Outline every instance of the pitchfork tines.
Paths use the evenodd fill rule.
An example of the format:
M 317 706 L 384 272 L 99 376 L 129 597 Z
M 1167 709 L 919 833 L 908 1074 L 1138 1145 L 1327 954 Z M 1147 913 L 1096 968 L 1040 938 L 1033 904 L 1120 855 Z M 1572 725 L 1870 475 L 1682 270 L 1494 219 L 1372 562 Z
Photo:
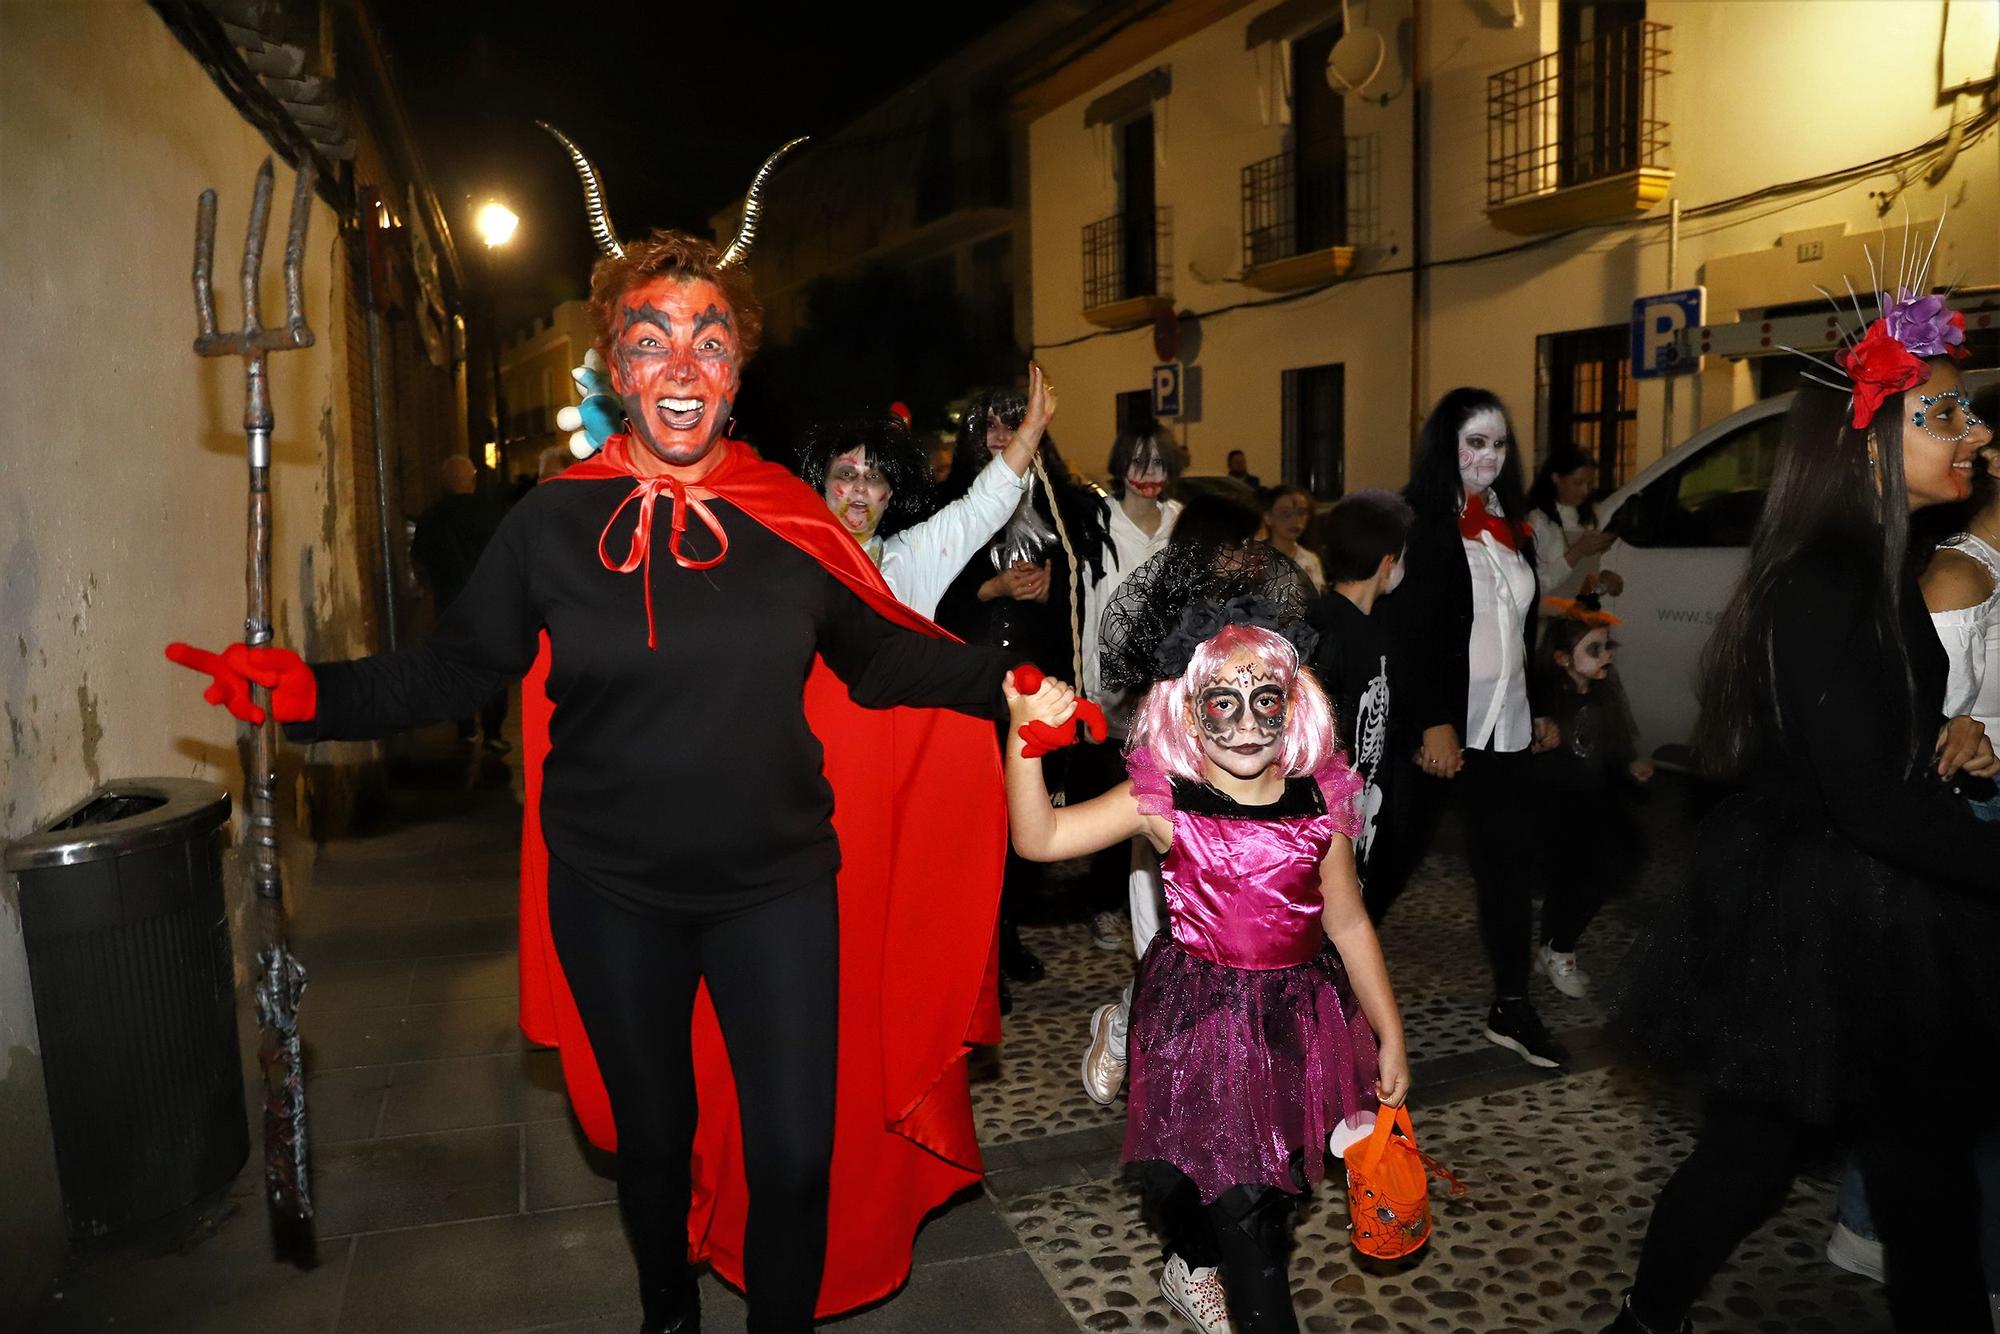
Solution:
M 212 278 L 217 193 L 212 189 L 204 190 L 199 198 L 193 282 L 199 322 L 195 349 L 199 355 L 257 357 L 268 352 L 312 347 L 315 338 L 305 319 L 301 281 L 304 241 L 310 213 L 314 176 L 309 162 L 297 174 L 285 252 L 286 324 L 283 329 L 265 329 L 261 322 L 259 287 L 274 175 L 272 160 L 267 156 L 257 175 L 241 271 L 244 325 L 238 332 L 217 333 Z

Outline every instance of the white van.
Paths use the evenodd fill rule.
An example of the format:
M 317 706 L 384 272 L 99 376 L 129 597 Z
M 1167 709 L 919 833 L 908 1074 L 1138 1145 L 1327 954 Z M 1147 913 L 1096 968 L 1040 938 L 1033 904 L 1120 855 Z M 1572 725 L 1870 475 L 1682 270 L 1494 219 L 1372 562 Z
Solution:
M 1602 557 L 1602 567 L 1622 575 L 1625 592 L 1606 604 L 1620 618 L 1618 668 L 1639 732 L 1639 751 L 1674 765 L 1685 765 L 1697 711 L 1696 687 L 1701 653 L 1739 578 L 1774 466 L 1790 394 L 1760 401 L 1697 433 L 1595 507 L 1600 524 L 1615 527 L 1618 540 Z M 1968 392 L 1993 383 L 2000 372 L 1982 371 L 1967 375 Z

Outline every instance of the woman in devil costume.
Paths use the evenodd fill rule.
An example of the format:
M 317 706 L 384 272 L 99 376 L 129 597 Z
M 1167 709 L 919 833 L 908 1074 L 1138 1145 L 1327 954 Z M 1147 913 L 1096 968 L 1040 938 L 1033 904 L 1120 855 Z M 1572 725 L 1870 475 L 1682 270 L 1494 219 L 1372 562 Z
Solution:
M 1004 824 L 989 722 L 930 711 L 940 706 L 995 719 L 1007 655 L 954 644 L 894 599 L 873 564 L 807 487 L 726 435 L 741 368 L 757 348 L 762 312 L 742 263 L 759 205 L 753 185 L 742 233 L 727 252 L 675 232 L 620 246 L 597 206 L 595 174 L 571 145 L 588 187 L 601 249 L 588 307 L 631 431 L 523 499 L 507 518 L 433 639 L 407 652 L 308 666 L 286 650 L 233 647 L 217 658 L 177 645 L 169 655 L 217 675 L 210 702 L 249 705 L 244 680 L 264 682 L 294 739 L 370 737 L 463 712 L 521 675 L 529 768 L 523 864 L 522 1025 L 532 1038 L 558 1044 L 575 1108 L 591 1141 L 619 1152 L 619 1202 L 636 1253 L 648 1334 L 693 1334 L 700 1322 L 692 1260 L 707 1260 L 747 1292 L 750 1331 L 797 1334 L 815 1318 L 887 1296 L 908 1274 L 910 1240 L 922 1215 L 980 1176 L 962 1058 L 968 1038 L 995 1036 L 980 1004 L 998 877 L 953 875 L 950 894 L 937 894 L 939 862 L 972 844 L 996 855 L 966 860 L 996 867 Z M 965 797 L 946 834 L 896 794 L 943 790 Z

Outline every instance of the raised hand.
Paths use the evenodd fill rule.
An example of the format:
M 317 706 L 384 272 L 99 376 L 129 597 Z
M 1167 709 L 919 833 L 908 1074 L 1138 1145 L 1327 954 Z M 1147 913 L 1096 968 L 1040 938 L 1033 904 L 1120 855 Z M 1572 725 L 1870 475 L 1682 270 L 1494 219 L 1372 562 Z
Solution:
M 558 429 L 570 432 L 569 449 L 579 459 L 588 458 L 601 451 L 609 437 L 625 429 L 626 421 L 622 404 L 614 393 L 603 358 L 593 349 L 586 352 L 583 365 L 572 369 L 571 375 L 581 398 L 579 405 L 564 407 L 557 412 Z
M 261 725 L 266 712 L 252 700 L 251 684 L 264 685 L 271 693 L 272 716 L 281 723 L 309 721 L 316 716 L 316 678 L 305 662 L 289 649 L 231 644 L 219 655 L 178 641 L 167 646 L 164 654 L 171 662 L 208 675 L 213 679 L 203 694 L 207 703 L 227 708 L 238 720 Z

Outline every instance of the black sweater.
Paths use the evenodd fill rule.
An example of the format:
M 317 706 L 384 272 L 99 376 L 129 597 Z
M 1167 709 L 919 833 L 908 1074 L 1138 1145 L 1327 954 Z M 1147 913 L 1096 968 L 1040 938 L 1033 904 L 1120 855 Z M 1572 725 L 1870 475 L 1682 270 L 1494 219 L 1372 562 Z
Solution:
M 663 497 L 655 521 L 652 585 L 658 648 L 648 649 L 641 575 L 608 571 L 598 558 L 599 533 L 632 484 L 622 479 L 555 481 L 535 489 L 510 512 L 431 640 L 405 652 L 313 666 L 319 687 L 317 718 L 289 730 L 297 740 L 377 737 L 412 725 L 461 717 L 531 667 L 543 627 L 551 634 L 551 751 L 544 769 L 542 821 L 549 852 L 609 897 L 650 909 L 725 910 L 754 903 L 831 874 L 840 861 L 821 749 L 804 716 L 802 690 L 817 652 L 864 707 L 937 706 L 998 718 L 1007 656 L 900 629 L 878 615 L 810 556 L 722 500 L 707 502 L 729 536 L 728 557 L 712 570 L 684 570 L 666 551 L 672 508 Z M 683 550 L 693 560 L 715 555 L 716 541 L 697 520 L 689 523 Z M 622 556 L 636 522 L 637 504 L 621 515 L 605 549 Z
M 1447 723 L 1457 729 L 1462 745 L 1466 739 L 1470 644 L 1474 618 L 1470 567 L 1455 517 L 1419 516 L 1410 530 L 1405 555 L 1405 576 L 1399 588 L 1382 603 L 1394 638 L 1396 671 L 1395 724 L 1397 735 L 1415 748 L 1428 728 Z M 1532 608 L 1539 604 L 1539 582 L 1524 625 L 1524 674 L 1528 679 L 1531 709 L 1539 716 L 1540 690 L 1525 666 L 1533 661 L 1533 638 L 1538 619 Z M 1531 573 L 1536 567 L 1532 540 L 1520 549 Z

